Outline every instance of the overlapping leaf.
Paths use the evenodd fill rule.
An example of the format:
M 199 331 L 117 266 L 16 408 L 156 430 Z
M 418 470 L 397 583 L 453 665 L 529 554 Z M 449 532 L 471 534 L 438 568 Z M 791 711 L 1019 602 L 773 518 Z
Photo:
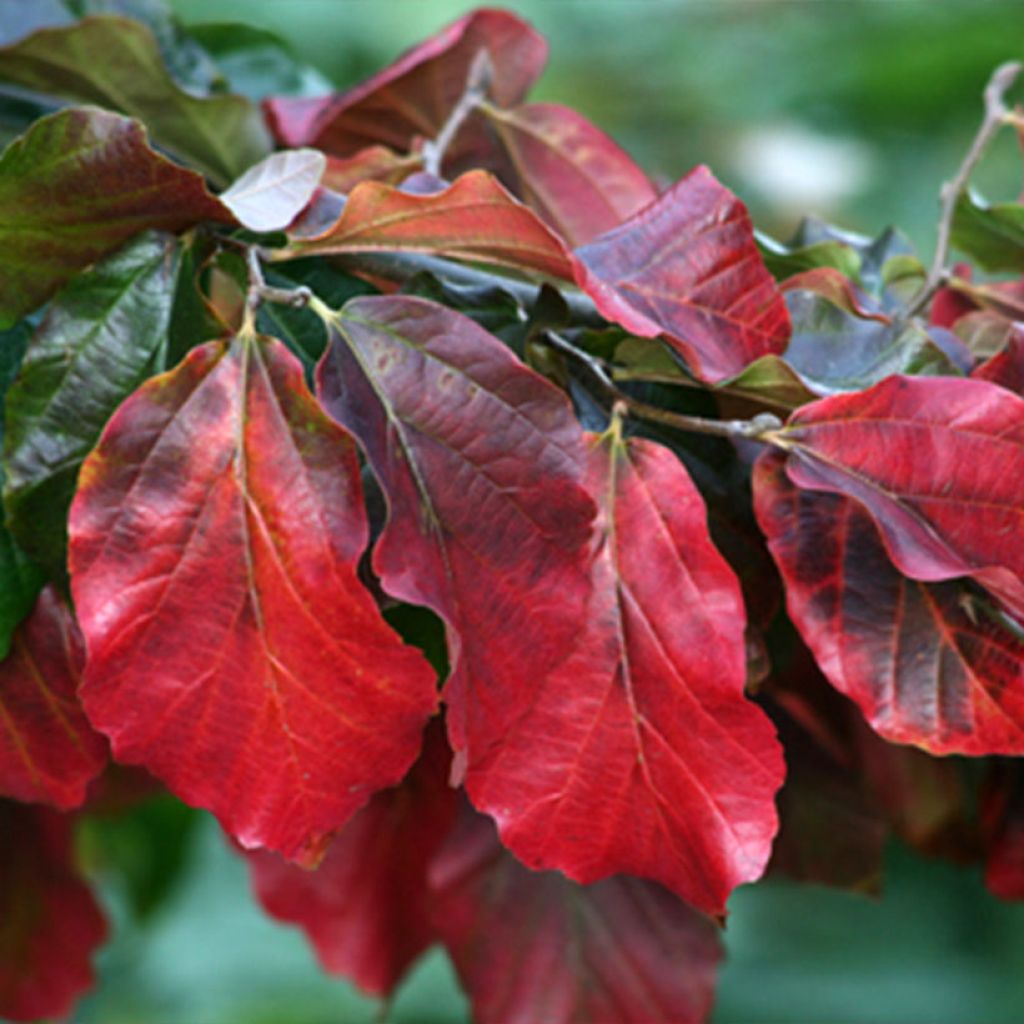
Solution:
M 969 191 L 965 191 L 957 201 L 952 228 L 952 243 L 983 268 L 990 271 L 1024 271 L 1024 206 L 1014 203 L 988 205 Z
M 9 656 L 0 663 L 0 795 L 28 802 L 41 802 L 65 810 L 82 804 L 88 784 L 99 774 L 107 760 L 106 742 L 91 728 L 78 701 L 77 692 L 84 660 L 82 639 L 74 620 L 51 586 L 42 591 L 32 613 L 15 633 Z
M 1024 547 L 1020 543 L 1024 518 L 1024 399 L 984 380 L 894 376 L 865 391 L 826 398 L 799 409 L 774 439 L 790 453 L 785 465 L 789 479 L 799 487 L 842 494 L 856 499 L 869 513 L 880 530 L 888 555 L 904 575 L 930 583 L 971 575 L 1017 613 L 1024 613 Z
M 270 152 L 270 140 L 257 107 L 242 97 L 230 95 L 199 97 L 181 89 L 169 75 L 152 32 L 139 22 L 126 18 L 103 15 L 85 18 L 74 24 L 41 30 L 0 51 L 0 78 L 46 94 L 60 95 L 79 102 L 93 103 L 143 120 L 159 144 L 203 171 L 223 186 Z
M 575 111 L 556 104 L 533 104 L 503 109 L 488 103 L 483 109 L 508 154 L 516 179 L 512 189 L 572 246 L 578 246 L 615 227 L 657 198 L 657 192 L 646 175 L 615 142 Z
M 442 192 L 429 195 L 412 195 L 383 183 L 368 181 L 355 186 L 334 224 L 312 237 L 295 238 L 290 248 L 294 255 L 388 251 L 408 251 L 432 253 L 532 270 L 572 281 L 575 272 L 572 257 L 560 240 L 526 207 L 519 203 L 486 171 L 470 171 Z
M 94 983 L 90 957 L 106 937 L 106 923 L 93 896 L 74 870 L 70 819 L 51 810 L 0 800 L 0 949 L 0 1016 L 7 1020 L 28 1021 L 69 1016 L 76 1000 Z
M 593 440 L 587 481 L 602 510 L 591 570 L 594 590 L 573 656 L 534 691 L 523 691 L 499 745 L 469 767 L 466 786 L 476 806 L 495 817 L 504 843 L 530 868 L 555 868 L 584 883 L 622 872 L 654 879 L 705 911 L 720 914 L 734 885 L 758 878 L 767 862 L 777 823 L 773 799 L 783 777 L 782 755 L 769 720 L 742 695 L 746 676 L 745 617 L 738 581 L 707 535 L 705 506 L 681 463 L 669 450 L 647 441 Z
M 1024 327 L 1016 323 L 1008 326 L 1008 337 L 1003 349 L 975 368 L 972 372 L 973 377 L 997 384 L 1024 398 Z
M 789 322 L 783 299 L 760 257 L 745 206 L 716 180 L 706 168 L 699 167 L 629 220 L 576 251 L 582 266 L 579 285 L 591 295 L 603 315 L 643 337 L 664 334 L 697 378 L 713 384 L 735 375 L 759 357 L 782 352 L 789 335 Z
M 146 228 L 176 231 L 203 220 L 233 222 L 232 214 L 206 190 L 202 177 L 170 162 L 150 148 L 140 123 L 94 108 L 68 109 L 40 120 L 0 156 L 0 241 L 4 254 L 4 273 L 0 281 L 0 326 L 4 326 L 36 307 L 74 274 Z
M 525 703 L 569 652 L 584 619 L 591 588 L 585 562 L 595 505 L 583 487 L 585 455 L 581 431 L 562 392 L 517 361 L 507 348 L 465 316 L 429 301 L 410 297 L 371 297 L 352 300 L 332 322 L 332 342 L 318 370 L 318 393 L 326 409 L 358 438 L 389 503 L 389 518 L 372 560 L 386 590 L 397 598 L 431 608 L 447 623 L 453 670 L 446 689 L 449 735 L 463 765 L 472 765 L 500 744 Z
M 389 996 L 412 963 L 435 940 L 427 883 L 428 867 L 454 822 L 458 805 L 456 793 L 446 782 L 450 758 L 439 723 L 428 731 L 423 756 L 399 787 L 378 793 L 342 830 L 333 841 L 322 863 L 313 873 L 291 865 L 272 854 L 257 851 L 248 855 L 255 893 L 266 911 L 277 918 L 303 927 L 325 970 L 347 977 L 370 994 Z
M 289 225 L 310 200 L 322 177 L 327 159 L 315 149 L 299 149 L 274 153 L 250 168 L 236 180 L 220 195 L 220 199 L 243 225 L 252 230 L 262 232 L 282 230 Z
M 306 389 L 299 362 L 277 341 L 244 334 L 197 348 L 173 372 L 151 380 L 122 405 L 84 466 L 70 520 L 70 567 L 75 604 L 90 653 L 81 694 L 91 721 L 111 738 L 117 759 L 148 767 L 185 801 L 210 809 L 245 847 L 267 847 L 302 862 L 316 862 L 328 837 L 378 789 L 400 780 L 418 752 L 421 730 L 435 703 L 434 674 L 420 654 L 400 644 L 355 574 L 368 535 L 354 448 L 346 434 L 323 415 Z
M 786 477 L 784 456 L 773 452 L 761 458 L 755 476 L 757 515 L 786 584 L 788 612 L 829 681 L 858 704 L 871 725 L 888 740 L 914 744 L 937 754 L 1024 753 L 1024 644 L 958 582 L 925 582 L 907 578 L 892 565 L 871 518 L 857 502 L 839 495 L 798 490 Z
M 430 870 L 436 925 L 472 1004 L 474 1021 L 484 1024 L 571 1024 L 582 1021 L 649 1024 L 654 1021 L 702 1022 L 709 1013 L 713 997 L 716 966 L 721 953 L 715 924 L 657 885 L 623 876 L 582 888 L 554 872 L 530 873 L 503 849 L 487 819 L 467 813 L 460 827 L 443 849 Z
M 434 139 L 465 90 L 471 66 L 479 53 L 486 52 L 491 63 L 487 94 L 501 107 L 518 103 L 540 73 L 547 55 L 546 42 L 530 26 L 508 11 L 483 9 L 470 13 L 402 56 L 393 64 L 360 85 L 339 95 L 318 100 L 275 98 L 265 104 L 274 133 L 288 145 L 313 145 L 335 156 L 348 157 L 371 145 L 382 144 L 397 152 L 407 152 L 417 139 Z M 481 147 L 488 150 L 494 148 L 483 136 L 479 115 L 464 126 L 448 156 L 456 160 Z
M 66 557 L 66 521 L 79 468 L 117 406 L 147 377 L 159 370 L 166 350 L 179 258 L 174 238 L 146 232 L 89 271 L 75 277 L 54 302 L 32 340 L 6 402 L 10 427 L 4 439 L 4 463 L 7 479 L 4 495 L 11 531 L 30 555 L 56 573 L 62 573 Z

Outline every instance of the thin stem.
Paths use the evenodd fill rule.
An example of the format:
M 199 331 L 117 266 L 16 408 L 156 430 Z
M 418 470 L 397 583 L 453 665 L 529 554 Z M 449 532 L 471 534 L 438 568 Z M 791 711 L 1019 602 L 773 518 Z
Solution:
M 771 413 L 762 413 L 749 420 L 717 420 L 671 412 L 632 398 L 619 389 L 608 374 L 601 360 L 582 350 L 553 332 L 547 332 L 536 339 L 573 360 L 583 368 L 616 407 L 623 409 L 630 415 L 688 432 L 730 438 L 740 438 L 775 443 L 770 435 L 783 427 L 781 421 Z
M 435 139 L 426 141 L 422 148 L 423 167 L 426 172 L 440 177 L 445 154 L 468 116 L 473 112 L 485 97 L 493 76 L 493 68 L 487 49 L 481 49 L 475 55 L 470 65 L 464 90 Z
M 244 246 L 244 252 L 249 282 L 246 302 L 248 310 L 253 313 L 264 302 L 271 302 L 302 309 L 308 305 L 314 294 L 308 286 L 299 286 L 293 289 L 286 289 L 268 285 L 265 281 L 260 260 L 260 252 L 258 246 Z
M 1011 114 L 1004 102 L 1005 93 L 1013 84 L 1024 66 L 1018 62 L 1009 62 L 996 67 L 984 91 L 985 114 L 978 131 L 954 178 L 943 185 L 940 195 L 942 201 L 935 254 L 927 276 L 920 289 L 910 300 L 900 319 L 903 323 L 923 311 L 949 274 L 948 261 L 953 221 L 958 200 L 966 189 L 971 175 L 997 132 L 1010 119 Z

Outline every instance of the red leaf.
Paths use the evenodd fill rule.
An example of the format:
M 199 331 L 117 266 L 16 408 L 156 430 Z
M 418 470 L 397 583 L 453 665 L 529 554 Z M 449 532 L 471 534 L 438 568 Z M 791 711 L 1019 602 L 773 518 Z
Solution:
M 733 376 L 762 355 L 781 353 L 789 336 L 789 319 L 782 296 L 761 260 L 746 207 L 704 167 L 698 167 L 653 203 L 621 225 L 576 251 L 581 264 L 579 285 L 594 299 L 601 313 L 633 333 L 649 338 L 663 333 L 698 378 L 713 384 Z
M 423 756 L 399 787 L 379 792 L 337 835 L 316 871 L 303 870 L 263 851 L 247 854 L 256 895 L 267 912 L 278 919 L 299 925 L 306 933 L 324 969 L 349 978 L 370 994 L 389 996 L 414 961 L 436 939 L 428 912 L 427 867 L 452 826 L 458 804 L 455 791 L 446 784 L 450 757 L 439 725 L 428 730 Z
M 956 582 L 930 583 L 907 578 L 892 565 L 871 519 L 858 503 L 837 495 L 801 491 L 786 478 L 784 455 L 772 452 L 761 457 L 755 472 L 756 512 L 785 582 L 789 614 L 829 681 L 858 704 L 871 725 L 887 740 L 917 745 L 936 754 L 1024 753 L 1024 644 L 973 604 L 969 592 Z
M 517 179 L 515 191 L 572 246 L 582 245 L 618 225 L 657 198 L 657 192 L 645 174 L 613 140 L 572 109 L 553 104 L 534 104 L 504 109 L 489 104 L 483 108 L 507 152 Z
M 0 241 L 4 248 L 4 271 L 0 278 L 0 326 L 7 325 L 42 302 L 75 273 L 146 228 L 177 231 L 204 220 L 235 222 L 227 208 L 208 192 L 201 175 L 174 164 L 150 148 L 141 123 L 91 107 L 65 110 L 40 120 L 5 150 L 0 161 Z
M 854 284 L 847 276 L 837 269 L 825 266 L 816 268 L 796 274 L 786 279 L 779 287 L 784 292 L 799 291 L 810 291 L 825 298 L 834 305 L 857 318 L 874 320 L 887 325 L 892 322 L 891 317 L 879 309 L 877 301 L 871 299 Z
M 321 411 L 303 383 L 301 366 L 277 340 L 246 335 L 198 347 L 176 370 L 151 380 L 121 406 L 83 467 L 70 519 L 70 567 L 74 597 L 89 654 L 81 696 L 91 721 L 111 738 L 117 759 L 146 766 L 186 802 L 210 809 L 245 847 L 265 846 L 304 863 L 316 863 L 327 838 L 380 788 L 398 781 L 416 757 L 422 727 L 435 705 L 434 675 L 419 652 L 400 643 L 355 575 L 368 536 L 354 445 Z
M 416 139 L 435 138 L 463 93 L 472 62 L 480 50 L 488 51 L 492 70 L 488 93 L 498 105 L 508 106 L 519 102 L 539 75 L 548 53 L 545 41 L 529 25 L 508 11 L 483 9 L 468 14 L 423 43 L 410 50 L 390 66 L 352 90 L 325 100 L 274 98 L 264 103 L 275 131 L 288 145 L 312 145 L 336 156 L 347 157 L 368 146 L 382 144 L 402 153 L 410 149 Z M 457 150 L 479 141 L 480 126 L 478 117 L 475 132 L 469 124 L 460 133 Z
M 327 157 L 327 164 L 322 180 L 323 186 L 346 195 L 360 182 L 368 180 L 382 181 L 391 185 L 398 185 L 404 177 L 422 166 L 422 159 L 416 156 L 400 155 L 384 146 L 371 146 L 347 158 Z
M 45 588 L 39 597 L 32 613 L 15 632 L 9 657 L 0 664 L 0 794 L 23 801 L 46 803 L 65 810 L 83 803 L 88 785 L 101 772 L 108 758 L 105 740 L 92 730 L 78 702 L 77 691 L 84 659 L 83 641 L 73 618 L 52 587 Z
M 90 962 L 91 955 L 106 937 L 106 923 L 91 893 L 75 872 L 72 863 L 71 819 L 52 811 L 0 800 L 0 946 L 0 1017 L 20 1022 L 48 1018 L 63 1018 L 71 1013 L 76 999 L 92 986 L 94 980 Z
M 370 297 L 351 300 L 333 322 L 331 343 L 318 369 L 318 392 L 327 410 L 358 437 L 389 504 L 389 518 L 372 560 L 386 591 L 399 599 L 431 608 L 446 621 L 453 672 L 446 688 L 449 733 L 455 750 L 472 765 L 500 743 L 526 697 L 567 655 L 585 618 L 590 587 L 585 562 L 595 505 L 583 488 L 585 453 L 580 428 L 563 393 L 517 361 L 506 347 L 465 316 L 426 300 L 409 297 Z
M 1000 899 L 1024 901 L 1024 773 L 1019 762 L 996 763 L 982 794 L 981 816 L 986 848 L 985 881 L 989 890 Z
M 1018 324 L 1011 324 L 1009 328 L 1009 336 L 1004 349 L 973 369 L 971 376 L 978 379 L 986 380 L 999 385 L 1024 398 L 1024 327 Z
M 858 500 L 868 511 L 881 532 L 889 557 L 906 576 L 929 583 L 970 575 L 1002 599 L 1015 613 L 1024 614 L 1024 477 L 1024 399 L 983 380 L 892 377 L 865 391 L 829 397 L 800 408 L 775 438 L 789 453 L 785 472 L 798 487 L 844 494 Z
M 587 887 L 578 886 L 556 873 L 531 873 L 501 848 L 487 819 L 468 814 L 430 869 L 436 924 L 470 999 L 476 1024 L 570 1024 L 583 1021 L 599 1024 L 649 1024 L 656 1021 L 699 1022 L 709 1013 L 713 997 L 716 966 L 721 956 L 716 926 L 710 920 L 653 883 L 621 876 Z
M 530 868 L 556 868 L 584 884 L 621 872 L 655 879 L 704 911 L 720 914 L 734 885 L 759 878 L 768 859 L 777 821 L 773 800 L 784 774 L 781 753 L 768 718 L 743 696 L 746 667 L 744 637 L 745 615 L 737 580 L 707 534 L 705 505 L 681 463 L 669 450 L 645 441 L 623 442 L 605 437 L 592 442 L 588 482 L 601 507 L 592 565 L 594 595 L 573 656 L 549 678 L 521 687 L 501 732 L 501 740 L 470 766 L 465 785 L 475 805 L 497 819 L 503 842 Z
M 320 234 L 293 239 L 289 253 L 298 256 L 317 254 L 386 251 L 417 251 L 532 270 L 571 281 L 575 272 L 571 255 L 562 243 L 531 210 L 514 198 L 486 171 L 469 171 L 441 193 L 414 195 L 372 180 L 357 185 L 345 203 L 338 220 Z

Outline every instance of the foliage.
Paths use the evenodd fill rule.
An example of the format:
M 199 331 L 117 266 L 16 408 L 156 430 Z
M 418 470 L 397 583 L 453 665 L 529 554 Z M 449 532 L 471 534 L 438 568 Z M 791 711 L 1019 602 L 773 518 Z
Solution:
M 260 33 L 186 35 L 154 4 L 16 15 L 0 54 L 0 104 L 21 129 L 0 159 L 5 271 L 0 287 L 4 516 L 0 540 L 0 1014 L 17 1020 L 65 1014 L 91 982 L 90 959 L 108 930 L 76 859 L 73 831 L 163 792 L 213 813 L 250 867 L 256 896 L 270 915 L 303 927 L 325 967 L 386 998 L 426 948 L 444 945 L 479 1021 L 701 1020 L 709 1013 L 729 893 L 769 871 L 844 887 L 875 886 L 888 829 L 925 851 L 985 862 L 990 889 L 1005 900 L 1024 896 L 1020 754 L 1024 753 L 1024 377 L 1019 281 L 988 282 L 947 261 L 950 239 L 982 268 L 1021 269 L 1023 207 L 969 196 L 969 175 L 995 130 L 1017 118 L 1002 101 L 1018 68 L 995 72 L 978 138 L 945 194 L 937 255 L 927 271 L 894 231 L 870 241 L 810 221 L 789 244 L 756 237 L 744 204 L 702 166 L 661 191 L 613 140 L 568 107 L 523 102 L 547 55 L 541 36 L 511 13 L 485 9 L 464 17 L 347 93 L 250 98 L 228 92 L 217 64 L 248 70 L 272 51 L 277 87 L 303 92 L 314 76 Z

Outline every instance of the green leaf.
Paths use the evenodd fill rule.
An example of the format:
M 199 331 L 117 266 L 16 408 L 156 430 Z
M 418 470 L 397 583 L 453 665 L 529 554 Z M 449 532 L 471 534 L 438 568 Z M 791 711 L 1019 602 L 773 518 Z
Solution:
M 22 619 L 31 611 L 38 593 L 45 581 L 45 576 L 13 540 L 0 515 L 0 660 L 7 657 L 13 632 Z M 28 343 L 31 328 L 22 322 L 14 328 L 0 332 L 0 444 L 3 440 L 3 414 L 6 392 L 17 371 Z M 3 467 L 0 463 L 0 487 L 4 483 Z
M 798 373 L 781 357 L 767 354 L 751 364 L 741 374 L 726 383 L 731 390 L 743 391 L 764 402 L 785 409 L 794 409 L 815 399 L 817 395 L 805 384 Z
M 235 223 L 228 209 L 206 190 L 202 177 L 159 156 L 148 144 L 144 129 L 138 122 L 92 107 L 67 109 L 38 121 L 0 156 L 0 248 L 3 252 L 3 273 L 0 277 L 0 327 L 7 327 L 46 299 L 71 276 L 147 228 L 177 231 L 204 220 Z
M 71 26 L 43 29 L 0 51 L 0 78 L 45 93 L 106 107 L 143 120 L 161 146 L 200 169 L 218 184 L 225 185 L 270 151 L 271 143 L 258 108 L 247 99 L 232 95 L 198 97 L 185 92 L 175 83 L 164 64 L 153 32 L 138 22 L 115 16 L 94 16 Z
M 64 572 L 67 515 L 81 462 L 95 444 L 111 413 L 141 382 L 163 367 L 179 259 L 175 240 L 167 235 L 147 233 L 69 284 L 57 298 L 29 346 L 18 375 L 8 393 L 4 462 L 7 474 L 5 497 L 11 530 L 25 550 L 56 574 Z
M 969 256 L 987 271 L 1024 271 L 1024 205 L 1010 203 L 987 205 L 975 195 L 965 191 L 960 197 L 956 205 L 952 231 L 952 242 L 955 247 Z

